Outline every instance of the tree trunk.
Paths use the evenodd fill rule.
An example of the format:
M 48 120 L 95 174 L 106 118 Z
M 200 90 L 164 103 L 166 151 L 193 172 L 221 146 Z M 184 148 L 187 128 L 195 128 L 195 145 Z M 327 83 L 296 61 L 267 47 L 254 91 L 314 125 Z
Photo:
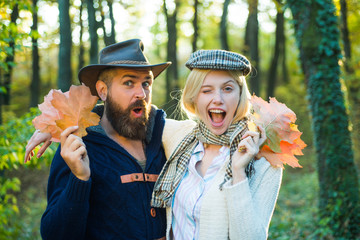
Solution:
M 58 86 L 63 92 L 68 91 L 71 85 L 72 80 L 71 63 L 71 50 L 72 44 L 71 29 L 71 25 L 69 13 L 69 9 L 70 5 L 68 0 L 58 0 L 59 8 L 60 35 L 59 58 L 58 82 Z
M 347 19 L 347 4 L 345 0 L 340 0 L 341 32 L 342 39 L 343 45 L 344 57 L 345 55 L 344 62 L 344 68 L 347 75 L 345 79 L 347 84 L 349 94 L 348 94 L 351 105 L 352 111 L 350 111 L 353 128 L 352 138 L 354 146 L 355 152 L 355 159 L 359 160 L 360 156 L 360 120 L 359 122 L 360 116 L 360 108 L 359 110 L 360 102 L 360 85 L 358 84 L 358 80 L 354 75 L 354 69 L 351 62 L 351 42 L 349 38 L 349 33 Z
M 109 37 L 106 31 L 105 24 L 105 14 L 103 10 L 101 5 L 99 5 L 99 9 L 101 14 L 101 21 L 99 22 L 100 26 L 101 27 L 103 31 L 103 35 L 105 46 L 107 46 L 111 45 Z
M 96 21 L 95 11 L 94 4 L 93 0 L 85 0 L 87 1 L 88 17 L 89 28 L 90 38 L 90 64 L 94 64 L 98 63 L 98 37 L 97 33 L 98 25 Z
M 245 41 L 243 53 L 247 56 L 249 56 L 252 66 L 253 70 L 253 74 L 249 77 L 250 87 L 252 92 L 259 96 L 260 92 L 260 65 L 258 45 L 258 31 L 259 27 L 257 15 L 258 15 L 258 0 L 248 0 L 249 11 L 249 15 L 247 21 L 245 35 Z
M 199 0 L 194 0 L 194 11 L 193 26 L 194 32 L 192 42 L 192 49 L 194 53 L 197 49 L 198 32 L 199 28 L 198 23 L 198 10 Z
M 307 86 L 308 97 L 310 104 L 314 134 L 314 141 L 317 154 L 318 171 L 320 192 L 319 197 L 319 215 L 322 221 L 330 227 L 335 238 L 356 239 L 360 233 L 360 226 L 359 193 L 358 178 L 354 162 L 350 136 L 348 116 L 345 109 L 343 92 L 341 91 L 339 58 L 340 54 L 339 37 L 335 7 L 332 1 L 328 0 L 323 1 L 307 0 L 302 1 L 294 0 L 287 0 L 288 4 L 292 12 L 297 41 L 299 46 L 301 60 Z
M 268 77 L 267 95 L 267 99 L 270 97 L 274 97 L 275 88 L 276 88 L 277 81 L 278 75 L 277 77 L 278 65 L 279 59 L 282 54 L 284 54 L 284 13 L 281 7 L 280 2 L 278 7 L 277 8 L 276 23 L 275 42 L 274 51 L 269 70 Z
M 115 24 L 115 21 L 113 11 L 113 0 L 108 0 L 107 2 L 109 9 L 109 15 L 111 23 L 111 32 L 109 38 L 109 43 L 111 44 L 115 44 L 116 42 Z
M 346 0 L 340 0 L 340 4 L 341 20 L 341 25 L 342 38 L 344 47 L 345 63 L 345 69 L 348 73 L 351 72 L 350 68 L 348 65 L 348 60 L 352 59 L 351 58 L 351 43 L 349 37 L 349 33 L 347 21 L 347 5 Z
M 84 28 L 82 20 L 82 15 L 84 0 L 81 0 L 81 3 L 79 11 L 80 25 L 79 42 L 79 50 L 78 67 L 78 72 L 83 66 L 84 68 L 85 63 L 84 56 L 85 53 L 84 44 L 82 40 Z
M 4 82 L 5 92 L 3 98 L 3 104 L 5 105 L 9 105 L 10 103 L 12 75 L 13 65 L 15 57 L 15 40 L 17 33 L 12 31 L 14 30 L 10 30 L 10 34 L 9 38 L 11 39 L 9 43 L 9 48 L 11 49 L 11 53 L 6 56 L 6 60 L 5 61 L 8 65 L 8 70 L 5 72 L 4 77 Z M 16 3 L 13 8 L 11 15 L 11 24 L 15 26 L 16 26 L 16 21 L 19 15 L 19 7 L 17 3 Z
M 37 0 L 33 0 L 33 24 L 31 28 L 32 34 L 33 32 L 32 39 L 32 79 L 30 89 L 30 107 L 35 107 L 37 106 L 39 102 L 40 90 L 40 83 L 41 85 L 39 70 L 39 62 L 38 39 L 37 35 L 38 25 L 37 4 Z
M 0 68 L 0 125 L 4 124 L 3 123 L 3 117 L 2 113 L 3 103 L 4 94 L 3 79 L 2 68 Z
M 175 8 L 172 13 L 169 13 L 168 8 L 167 10 L 166 0 L 164 0 L 163 3 L 164 13 L 166 18 L 167 26 L 168 37 L 167 50 L 167 59 L 172 62 L 172 65 L 167 69 L 166 74 L 166 93 L 167 91 L 166 100 L 167 102 L 165 108 L 169 117 L 177 118 L 172 114 L 174 113 L 178 103 L 178 98 L 174 99 L 171 97 L 173 91 L 177 92 L 180 88 L 179 83 L 178 71 L 177 62 L 177 30 L 176 26 L 177 22 L 177 12 L 179 5 L 179 0 L 175 0 Z
M 228 7 L 230 3 L 230 0 L 225 0 L 223 6 L 223 13 L 221 18 L 220 27 L 220 32 L 221 48 L 225 50 L 229 50 L 228 40 L 227 35 L 227 21 L 228 11 Z

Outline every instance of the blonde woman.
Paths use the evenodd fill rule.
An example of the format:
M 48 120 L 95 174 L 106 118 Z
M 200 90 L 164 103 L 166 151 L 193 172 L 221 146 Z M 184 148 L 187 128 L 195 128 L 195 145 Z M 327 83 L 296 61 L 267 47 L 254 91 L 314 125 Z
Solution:
M 266 239 L 269 225 L 280 187 L 282 175 L 282 169 L 272 167 L 264 158 L 253 160 L 266 138 L 264 128 L 259 128 L 261 133 L 248 131 L 247 125 L 250 106 L 249 100 L 250 96 L 245 79 L 251 68 L 248 60 L 240 54 L 221 50 L 201 50 L 192 54 L 186 65 L 191 71 L 186 82 L 181 101 L 181 106 L 193 121 L 179 122 L 167 119 L 163 135 L 163 143 L 166 155 L 168 159 L 154 187 L 152 202 L 153 207 L 166 207 L 167 213 L 167 239 Z

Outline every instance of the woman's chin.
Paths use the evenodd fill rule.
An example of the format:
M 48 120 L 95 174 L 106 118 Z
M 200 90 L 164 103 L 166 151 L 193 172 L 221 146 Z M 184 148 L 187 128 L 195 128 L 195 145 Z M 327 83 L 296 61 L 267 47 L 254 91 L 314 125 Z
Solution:
M 212 133 L 216 135 L 220 135 L 224 133 L 224 131 L 225 133 L 228 127 L 225 122 L 225 121 L 220 122 L 222 123 L 217 123 L 210 121 L 207 125 L 207 126 Z

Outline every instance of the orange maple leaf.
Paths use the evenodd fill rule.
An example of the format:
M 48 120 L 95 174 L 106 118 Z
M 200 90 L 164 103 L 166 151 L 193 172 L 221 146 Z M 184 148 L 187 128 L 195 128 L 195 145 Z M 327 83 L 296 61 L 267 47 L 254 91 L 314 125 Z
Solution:
M 257 157 L 264 157 L 274 166 L 279 167 L 283 167 L 283 164 L 287 164 L 293 167 L 301 167 L 296 158 L 295 155 L 303 155 L 301 150 L 307 146 L 300 138 L 302 134 L 295 125 L 296 117 L 295 113 L 284 104 L 279 102 L 274 98 L 270 98 L 269 103 L 258 97 L 253 95 L 250 101 L 252 103 L 254 112 L 251 117 L 251 120 L 257 125 L 264 127 L 266 132 L 267 138 L 265 144 L 258 153 Z
M 83 86 L 71 86 L 68 92 L 63 93 L 59 90 L 51 90 L 48 95 L 44 99 L 44 103 L 39 105 L 39 109 L 43 112 L 40 116 L 36 117 L 33 121 L 35 128 L 41 131 L 50 133 L 52 137 L 51 141 L 60 142 L 60 135 L 62 131 L 71 126 L 78 126 L 79 128 L 74 134 L 80 137 L 87 136 L 86 128 L 92 126 L 99 124 L 100 117 L 91 111 L 99 98 L 95 96 L 92 96 L 89 87 Z
M 38 106 L 42 114 L 34 118 L 32 122 L 36 129 L 40 130 L 42 132 L 46 133 L 50 133 L 52 137 L 51 141 L 59 142 L 60 135 L 61 131 L 61 129 L 57 126 L 55 121 L 62 118 L 63 117 L 61 112 L 60 112 L 50 104 L 53 98 L 53 93 L 56 92 L 62 92 L 59 90 L 54 90 L 52 89 L 44 98 L 44 102 Z

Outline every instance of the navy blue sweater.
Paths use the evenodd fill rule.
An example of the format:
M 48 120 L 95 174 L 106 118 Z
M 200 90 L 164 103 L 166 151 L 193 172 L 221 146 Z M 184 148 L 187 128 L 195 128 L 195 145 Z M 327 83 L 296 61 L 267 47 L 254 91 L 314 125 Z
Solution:
M 95 131 L 88 130 L 88 135 L 83 139 L 87 149 L 90 162 L 91 176 L 88 181 L 82 181 L 74 176 L 60 155 L 60 146 L 52 162 L 48 184 L 48 205 L 41 221 L 41 234 L 44 239 L 78 239 L 157 239 L 165 236 L 166 224 L 164 209 L 151 209 L 150 202 L 152 191 L 154 186 L 154 182 L 136 182 L 122 183 L 120 176 L 135 173 L 143 173 L 142 169 L 135 159 L 123 148 L 105 135 Z M 162 133 L 165 121 L 163 110 L 157 110 L 151 140 L 146 146 L 146 155 L 147 159 L 145 173 L 154 174 L 159 174 L 166 159 L 161 143 Z

